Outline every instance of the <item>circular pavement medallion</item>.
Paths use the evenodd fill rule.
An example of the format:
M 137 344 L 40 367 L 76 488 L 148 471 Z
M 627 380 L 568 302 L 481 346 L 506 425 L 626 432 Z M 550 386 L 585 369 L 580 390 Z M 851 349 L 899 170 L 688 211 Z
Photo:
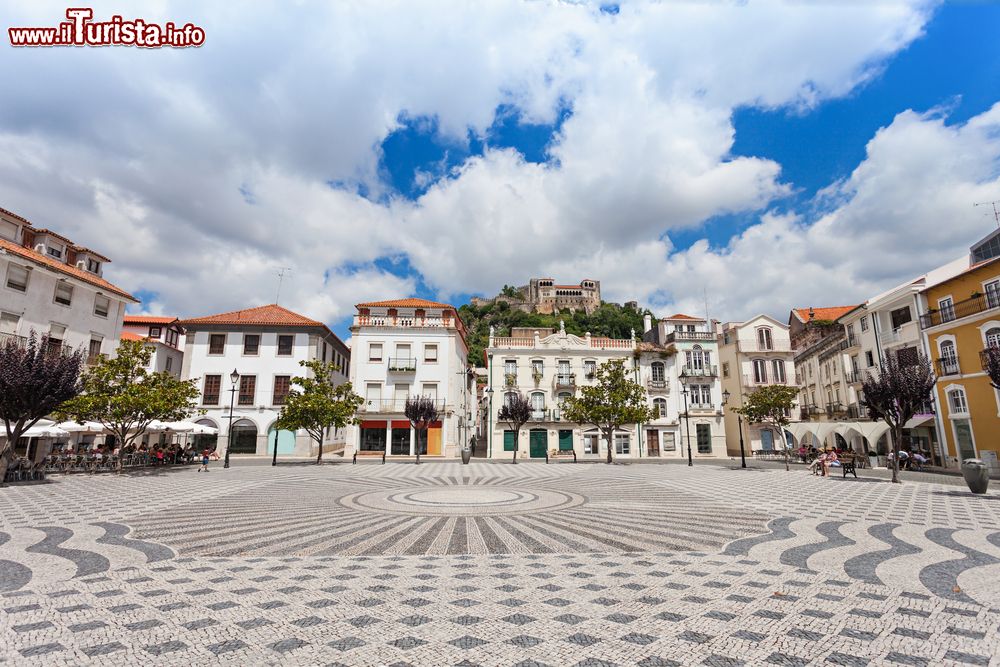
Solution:
M 570 492 L 535 489 L 483 486 L 462 486 L 442 487 L 436 486 L 361 492 L 345 496 L 339 500 L 344 506 L 357 510 L 405 514 L 430 515 L 476 515 L 521 514 L 574 507 L 583 503 L 585 499 L 581 496 Z

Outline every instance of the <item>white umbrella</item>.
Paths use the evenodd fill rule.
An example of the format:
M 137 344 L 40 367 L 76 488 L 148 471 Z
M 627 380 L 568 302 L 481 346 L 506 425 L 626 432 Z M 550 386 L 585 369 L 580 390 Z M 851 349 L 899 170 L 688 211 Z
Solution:
M 58 424 L 58 427 L 70 433 L 102 433 L 105 429 L 102 423 L 87 421 L 82 424 L 72 421 L 68 421 Z
M 69 432 L 63 429 L 53 425 L 49 426 L 40 426 L 37 424 L 30 428 L 22 434 L 22 437 L 35 438 L 57 438 L 69 436 Z
M 196 435 L 215 435 L 219 432 L 217 428 L 201 424 L 194 423 L 192 425 L 193 427 L 191 432 Z

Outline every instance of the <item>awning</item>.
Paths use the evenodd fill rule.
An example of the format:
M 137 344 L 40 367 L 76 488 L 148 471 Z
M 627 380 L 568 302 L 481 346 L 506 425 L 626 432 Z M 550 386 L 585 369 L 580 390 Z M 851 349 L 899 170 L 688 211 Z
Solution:
M 385 429 L 387 424 L 385 420 L 364 420 L 359 424 L 360 428 Z
M 398 429 L 408 429 L 411 427 L 411 423 L 407 420 L 393 420 L 391 423 L 391 428 Z
M 873 444 L 884 434 L 889 431 L 889 427 L 883 422 L 867 421 L 838 421 L 834 422 L 800 422 L 789 424 L 786 428 L 799 442 L 806 433 L 810 434 L 818 441 L 825 442 L 828 436 L 835 433 L 849 440 L 851 435 L 861 435 Z
M 906 422 L 903 427 L 907 429 L 915 428 L 934 421 L 934 414 L 921 414 L 915 416 Z

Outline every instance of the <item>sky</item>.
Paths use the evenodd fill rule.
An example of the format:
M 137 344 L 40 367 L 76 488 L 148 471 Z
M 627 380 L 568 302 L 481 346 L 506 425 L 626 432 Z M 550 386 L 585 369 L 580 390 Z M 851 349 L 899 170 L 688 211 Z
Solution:
M 1000 200 L 1000 6 L 988 3 L 882 2 L 489 2 L 229 2 L 92 3 L 95 15 L 197 24 L 206 31 L 205 45 L 188 49 L 86 48 L 16 49 L 0 41 L 0 205 L 113 258 L 105 276 L 142 299 L 135 312 L 196 316 L 275 302 L 327 323 L 344 338 L 357 302 L 413 295 L 459 304 L 540 275 L 566 282 L 597 278 L 607 301 L 635 300 L 661 317 L 683 311 L 736 321 L 763 312 L 784 321 L 792 307 L 854 304 L 960 256 L 997 225 L 981 202 Z M 66 4 L 0 1 L 5 26 L 51 26 L 63 18 Z

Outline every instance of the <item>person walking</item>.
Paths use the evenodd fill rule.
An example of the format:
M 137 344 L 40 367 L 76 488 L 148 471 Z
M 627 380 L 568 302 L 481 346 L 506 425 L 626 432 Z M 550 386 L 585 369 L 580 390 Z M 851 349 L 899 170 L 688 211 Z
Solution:
M 206 471 L 207 473 L 210 457 L 210 451 L 207 447 L 202 451 L 201 458 L 201 464 L 197 472 Z

